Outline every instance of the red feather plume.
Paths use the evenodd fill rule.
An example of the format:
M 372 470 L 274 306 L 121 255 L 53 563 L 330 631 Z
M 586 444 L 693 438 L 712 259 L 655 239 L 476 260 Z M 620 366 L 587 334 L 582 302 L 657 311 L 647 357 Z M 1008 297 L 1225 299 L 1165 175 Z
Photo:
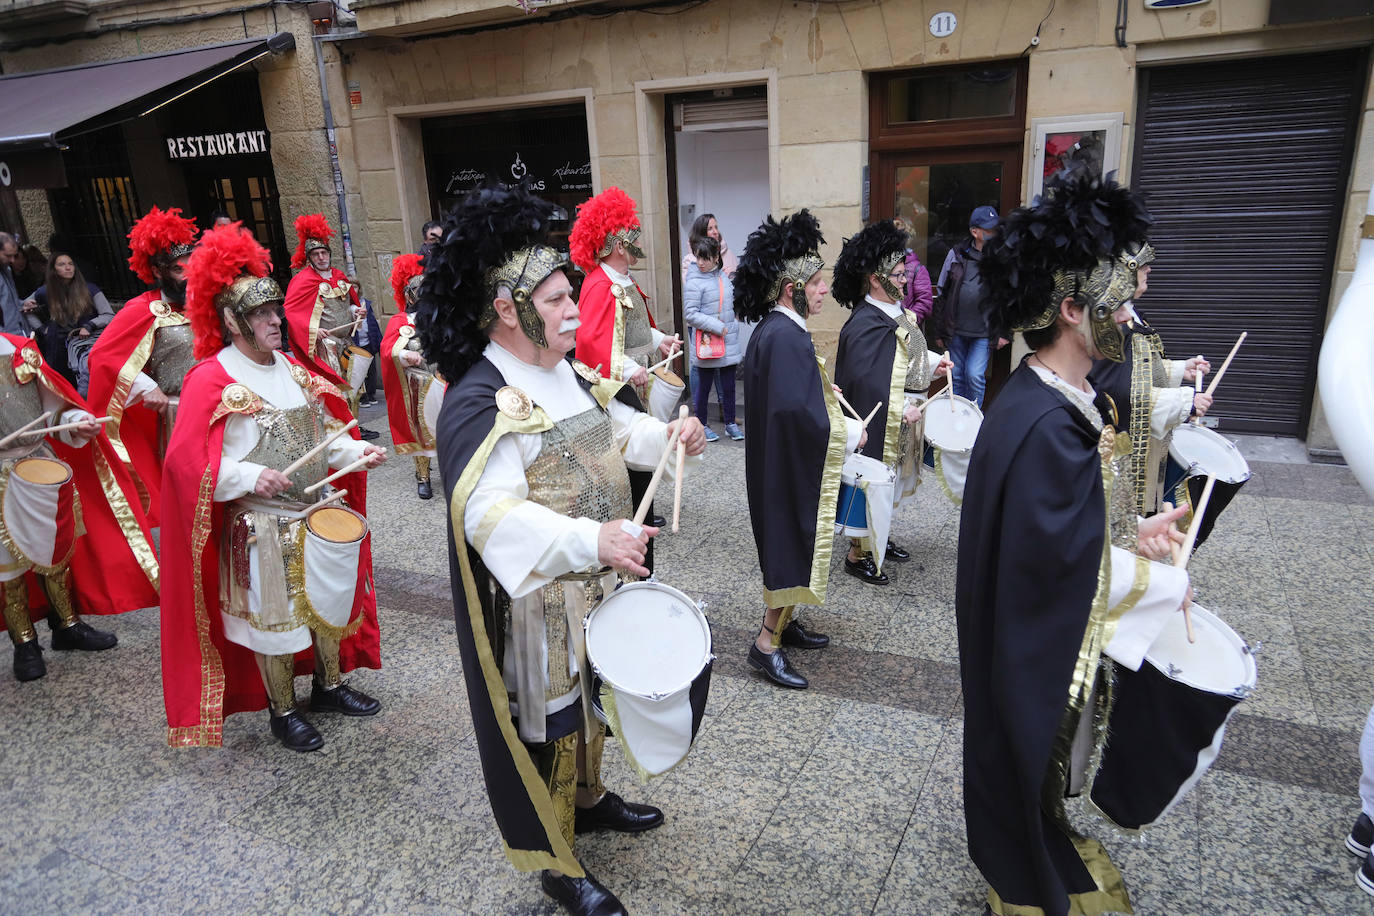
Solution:
M 165 211 L 154 206 L 146 215 L 134 223 L 127 237 L 131 253 L 128 262 L 131 269 L 146 284 L 152 285 L 156 280 L 153 270 L 153 260 L 159 253 L 179 245 L 186 245 L 193 242 L 197 231 L 193 220 L 181 216 L 181 208 L 171 208 Z
M 393 291 L 393 295 L 399 311 L 403 312 L 407 311 L 407 305 L 405 299 L 405 289 L 412 278 L 423 273 L 423 268 L 421 264 L 421 256 L 417 254 L 403 254 L 394 259 L 391 275 L 391 284 Z
M 317 239 L 327 243 L 331 240 L 334 234 L 323 214 L 306 214 L 297 218 L 294 224 L 298 240 L 298 244 L 292 257 L 291 264 L 292 268 L 297 270 L 305 266 L 307 260 L 304 246 L 307 239 Z
M 585 272 L 593 270 L 598 262 L 598 256 L 608 234 L 620 229 L 640 227 L 640 222 L 636 214 L 636 202 L 619 187 L 611 187 L 581 204 L 577 210 L 577 217 L 569 236 L 570 254 L 572 262 Z
M 238 221 L 219 228 L 206 231 L 187 264 L 187 287 L 185 311 L 191 323 L 194 339 L 193 355 L 198 360 L 215 355 L 223 346 L 222 322 L 214 298 L 244 273 L 261 278 L 271 271 L 270 255 Z

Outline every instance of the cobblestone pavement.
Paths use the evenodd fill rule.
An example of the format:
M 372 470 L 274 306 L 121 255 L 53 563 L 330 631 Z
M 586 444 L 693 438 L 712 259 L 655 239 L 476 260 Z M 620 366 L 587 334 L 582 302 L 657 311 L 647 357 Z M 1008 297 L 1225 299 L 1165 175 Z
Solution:
M 395 460 L 372 476 L 371 500 L 385 667 L 355 674 L 352 682 L 385 703 L 375 719 L 316 718 L 327 746 L 310 756 L 284 751 L 268 736 L 264 712 L 231 717 L 222 750 L 171 750 L 164 744 L 156 609 L 95 622 L 117 629 L 119 648 L 93 656 L 47 652 L 48 677 L 23 686 L 1 673 L 0 911 L 11 913 L 554 913 L 533 879 L 507 867 L 486 800 L 455 649 L 446 565 L 444 505 L 415 498 L 409 460 Z M 630 798 L 652 801 L 667 812 L 663 828 L 635 837 L 600 835 L 578 840 L 579 855 L 638 914 L 977 914 L 986 888 L 966 856 L 959 761 L 962 725 L 952 604 L 957 514 L 933 482 L 896 518 L 893 537 L 916 555 L 881 589 L 843 575 L 836 549 L 828 605 L 801 615 L 835 640 L 826 651 L 792 653 L 813 689 L 794 693 L 765 686 L 743 664 L 748 641 L 758 622 L 760 590 L 743 488 L 743 445 L 721 440 L 686 490 L 682 533 L 660 537 L 657 571 L 663 580 L 708 601 L 719 658 L 706 720 L 688 761 L 664 778 L 639 787 L 612 743 L 607 750 L 607 782 Z M 1194 792 L 1142 841 L 1100 834 L 1123 869 L 1139 913 L 1178 916 L 1370 912 L 1341 841 L 1357 811 L 1357 738 L 1374 693 L 1369 677 L 1368 592 L 1374 508 L 1345 468 L 1255 461 L 1254 474 L 1192 566 L 1200 598 L 1251 642 L 1262 642 L 1258 690 L 1233 719 L 1221 757 Z M 383 413 L 365 410 L 365 423 L 384 430 Z

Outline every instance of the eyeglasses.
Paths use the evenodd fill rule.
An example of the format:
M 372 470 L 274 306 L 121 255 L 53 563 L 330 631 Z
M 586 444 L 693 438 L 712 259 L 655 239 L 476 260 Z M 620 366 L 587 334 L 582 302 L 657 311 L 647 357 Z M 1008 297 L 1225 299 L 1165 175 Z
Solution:
M 425 237 L 427 242 L 436 242 L 440 241 L 441 237 L 441 233 L 430 233 Z

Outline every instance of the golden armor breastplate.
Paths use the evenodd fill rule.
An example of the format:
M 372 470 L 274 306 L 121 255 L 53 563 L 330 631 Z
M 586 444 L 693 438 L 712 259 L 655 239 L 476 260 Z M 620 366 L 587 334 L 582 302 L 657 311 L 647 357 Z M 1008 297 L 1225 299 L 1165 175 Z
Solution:
M 38 380 L 20 383 L 15 372 L 12 357 L 0 357 L 0 404 L 0 437 L 15 431 L 37 418 L 43 411 Z M 44 443 L 44 437 L 34 436 L 20 439 L 6 447 L 5 454 L 12 457 L 21 452 L 31 452 Z
M 914 392 L 926 392 L 932 381 L 932 376 L 926 355 L 927 351 L 927 343 L 923 333 L 909 311 L 903 308 L 897 320 L 899 325 L 908 332 L 907 349 L 910 356 L 903 390 Z
M 351 339 L 348 326 L 338 331 L 330 331 L 342 325 L 350 325 L 354 320 L 349 292 L 351 287 L 346 283 L 334 288 L 322 282 L 319 298 L 323 303 L 323 307 L 318 328 L 331 332 L 331 336 L 343 339 Z
M 543 433 L 540 454 L 526 470 L 530 500 L 561 514 L 573 517 L 586 517 L 602 523 L 618 518 L 629 518 L 633 511 L 630 484 L 623 458 L 615 444 L 612 423 L 608 414 L 594 407 L 560 421 Z
M 179 395 L 186 374 L 194 364 L 193 351 L 193 333 L 189 322 L 181 324 L 165 326 L 155 329 L 153 348 L 144 369 L 165 395 Z
M 280 409 L 263 402 L 262 407 L 252 418 L 259 428 L 260 437 L 256 445 L 243 460 L 257 463 L 280 471 L 322 441 L 327 435 L 325 410 L 323 404 L 317 400 L 298 407 Z M 290 476 L 292 485 L 277 498 L 308 503 L 315 498 L 304 492 L 303 488 L 328 476 L 328 459 L 322 451 Z
M 652 329 L 648 317 L 647 304 L 635 286 L 631 285 L 625 292 L 634 307 L 624 310 L 624 348 L 627 355 L 636 356 L 649 352 L 653 347 Z

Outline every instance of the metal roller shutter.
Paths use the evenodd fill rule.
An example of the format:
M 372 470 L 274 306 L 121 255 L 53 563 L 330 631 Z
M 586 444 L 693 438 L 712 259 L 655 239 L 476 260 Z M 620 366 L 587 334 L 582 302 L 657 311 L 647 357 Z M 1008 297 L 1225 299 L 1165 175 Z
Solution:
M 1335 244 L 1348 181 L 1358 103 L 1366 69 L 1365 52 L 1358 50 L 1242 61 L 1157 68 L 1143 71 L 1132 186 L 1144 192 L 1156 221 L 1151 234 L 1158 254 L 1140 310 L 1161 332 L 1171 357 L 1205 353 L 1217 369 L 1242 330 L 1249 337 L 1218 389 L 1214 414 L 1225 431 L 1305 436 L 1313 392 L 1315 368 L 1334 264 Z

